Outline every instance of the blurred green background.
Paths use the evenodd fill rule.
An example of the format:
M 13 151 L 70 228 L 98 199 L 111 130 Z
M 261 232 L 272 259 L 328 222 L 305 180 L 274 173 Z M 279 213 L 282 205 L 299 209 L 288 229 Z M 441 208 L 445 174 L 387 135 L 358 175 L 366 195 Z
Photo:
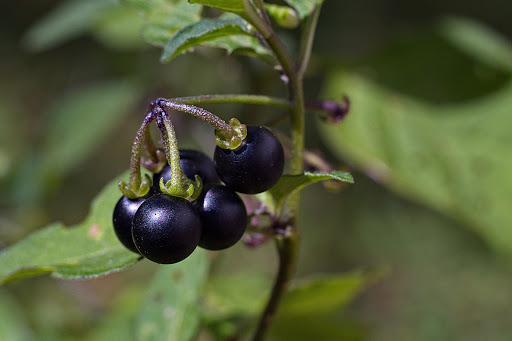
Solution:
M 357 183 L 336 194 L 327 192 L 320 184 L 304 190 L 301 217 L 302 242 L 297 277 L 362 269 L 386 269 L 386 275 L 368 289 L 344 310 L 323 320 L 299 321 L 310 327 L 310 333 L 293 334 L 293 323 L 283 318 L 274 328 L 275 340 L 512 340 L 512 289 L 512 133 L 512 3 L 498 0 L 471 3 L 459 0 L 431 1 L 325 1 L 311 64 L 306 80 L 307 100 L 320 98 L 341 99 L 344 93 L 352 99 L 352 113 L 338 126 L 327 126 L 313 115 L 308 116 L 307 147 L 321 151 L 332 163 L 351 166 Z M 0 50 L 0 248 L 8 246 L 49 222 L 79 223 L 87 213 L 90 202 L 105 184 L 128 167 L 131 144 L 148 102 L 158 97 L 174 97 L 213 93 L 250 93 L 286 96 L 276 74 L 264 65 L 246 57 L 228 56 L 219 50 L 199 49 L 165 65 L 158 63 L 160 50 L 146 45 L 138 35 L 143 22 L 134 11 L 111 1 L 26 1 L 21 5 L 14 2 L 3 3 Z M 110 337 L 106 325 L 128 318 L 156 266 L 142 262 L 126 271 L 89 281 L 65 281 L 43 277 L 14 282 L 0 288 L 0 340 L 99 340 Z M 239 245 L 218 255 L 213 271 L 222 274 L 256 269 L 271 276 L 277 263 L 272 244 L 255 251 Z M 213 132 L 205 125 L 177 113 L 175 121 L 180 146 L 213 152 Z M 225 119 L 235 116 L 250 124 L 261 124 L 280 114 L 278 110 L 252 106 L 220 105 L 206 107 Z M 296 47 L 297 31 L 281 31 L 282 38 L 292 50 Z

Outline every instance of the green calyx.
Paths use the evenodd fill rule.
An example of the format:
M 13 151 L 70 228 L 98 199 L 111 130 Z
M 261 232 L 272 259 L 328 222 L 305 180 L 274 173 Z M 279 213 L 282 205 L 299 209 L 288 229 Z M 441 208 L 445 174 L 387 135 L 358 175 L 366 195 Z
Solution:
M 123 195 L 130 199 L 135 199 L 143 197 L 149 192 L 152 182 L 151 177 L 147 174 L 145 174 L 143 179 L 137 184 L 130 185 L 121 180 L 118 186 Z
M 235 149 L 240 146 L 247 135 L 247 129 L 246 125 L 241 123 L 237 118 L 233 118 L 229 121 L 229 125 L 231 128 L 231 130 L 227 132 L 221 131 L 218 128 L 215 132 L 216 138 L 216 142 L 219 147 L 225 149 Z
M 189 179 L 184 175 L 180 177 L 179 181 L 173 181 L 172 177 L 166 184 L 161 177 L 159 185 L 161 191 L 165 194 L 175 197 L 183 198 L 187 200 L 192 201 L 198 198 L 202 190 L 202 180 L 197 174 L 195 177 L 195 181 Z

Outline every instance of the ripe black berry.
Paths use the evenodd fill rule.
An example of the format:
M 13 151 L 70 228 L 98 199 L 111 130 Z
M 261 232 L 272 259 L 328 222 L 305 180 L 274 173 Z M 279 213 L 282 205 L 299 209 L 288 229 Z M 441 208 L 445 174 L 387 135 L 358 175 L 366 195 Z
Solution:
M 276 184 L 283 172 L 284 164 L 284 152 L 281 144 L 274 134 L 264 127 L 260 126 L 247 126 L 247 136 L 240 147 L 234 150 L 227 149 L 223 149 L 217 146 L 214 155 L 214 159 L 218 174 L 226 186 L 238 192 L 249 194 L 254 194 L 266 191 Z
M 233 190 L 221 185 L 215 185 L 204 188 L 200 197 L 194 202 L 194 206 L 198 209 L 203 227 L 201 237 L 198 245 L 209 250 L 220 250 L 225 249 L 233 245 L 240 240 L 246 230 L 247 222 L 247 212 L 243 201 Z
M 190 179 L 195 180 L 195 175 L 199 175 L 201 178 L 204 184 L 212 184 L 220 182 L 214 163 L 207 155 L 201 152 L 193 150 L 179 150 L 180 161 L 180 165 L 186 176 Z M 164 166 L 161 172 L 153 175 L 153 184 L 158 189 L 160 178 L 164 177 L 164 184 L 171 179 L 171 168 L 168 164 Z
M 133 241 L 131 228 L 133 219 L 136 212 L 140 206 L 151 194 L 145 197 L 132 200 L 123 195 L 118 201 L 114 209 L 113 216 L 113 224 L 114 230 L 118 238 L 122 244 L 130 250 L 136 253 L 139 253 Z
M 154 262 L 164 264 L 169 264 L 178 262 L 188 257 L 194 250 L 197 246 L 201 235 L 201 221 L 198 213 L 189 202 L 184 199 L 173 197 L 163 194 L 157 194 L 148 199 L 141 204 L 134 217 L 132 228 L 133 241 L 141 255 Z

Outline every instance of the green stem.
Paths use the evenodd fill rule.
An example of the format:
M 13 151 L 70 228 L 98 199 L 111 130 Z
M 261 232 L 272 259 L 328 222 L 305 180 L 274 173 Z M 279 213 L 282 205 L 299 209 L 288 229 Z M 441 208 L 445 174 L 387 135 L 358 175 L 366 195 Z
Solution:
M 144 196 L 149 190 L 150 183 L 143 183 L 140 169 L 141 161 L 141 151 L 143 143 L 148 133 L 150 124 L 157 116 L 155 111 L 151 110 L 146 116 L 136 134 L 132 147 L 130 162 L 130 177 L 128 186 L 124 181 L 119 182 L 119 187 L 123 194 L 129 198 L 133 199 Z
M 292 76 L 290 79 L 290 91 L 295 107 L 291 114 L 292 136 L 292 142 L 293 146 L 292 151 L 292 155 L 291 174 L 301 174 L 303 171 L 303 165 L 305 138 L 305 110 L 303 89 L 302 78 Z
M 283 44 L 276 34 L 263 18 L 259 16 L 258 12 L 256 10 L 251 4 L 249 0 L 244 0 L 244 7 L 249 21 L 260 33 L 266 42 L 274 53 L 284 72 L 289 77 L 293 74 L 295 74 L 294 63 Z M 264 8 L 261 10 L 266 13 Z
M 188 179 L 181 167 L 178 145 L 174 127 L 170 118 L 166 111 L 159 107 L 154 110 L 158 113 L 157 123 L 162 135 L 163 145 L 167 160 L 171 168 L 171 178 L 167 183 L 163 183 L 163 179 L 161 177 L 160 188 L 163 193 L 173 196 L 191 200 L 195 200 L 200 194 L 202 187 L 202 182 L 199 176 L 196 175 L 196 180 L 194 183 L 192 180 Z
M 157 123 L 161 131 L 162 135 L 163 145 L 167 160 L 172 170 L 170 180 L 172 184 L 178 184 L 180 183 L 184 173 L 181 167 L 179 153 L 178 145 L 174 127 L 167 113 L 163 110 L 159 110 L 159 117 Z
M 318 5 L 317 5 L 307 20 L 301 35 L 301 42 L 297 68 L 297 73 L 301 79 L 306 70 L 309 63 L 314 39 L 319 16 L 321 10 L 322 2 Z
M 162 99 L 158 99 L 151 104 L 161 108 L 166 108 L 188 113 L 205 121 L 215 127 L 216 131 L 215 132 L 217 145 L 224 149 L 235 149 L 239 147 L 247 134 L 247 130 L 245 125 L 240 123 L 240 121 L 234 118 L 230 120 L 229 124 L 210 112 L 202 108 L 191 105 L 179 103 L 170 100 Z
M 172 98 L 170 101 L 183 104 L 194 105 L 209 104 L 232 103 L 256 104 L 263 105 L 274 106 L 288 109 L 292 108 L 292 104 L 288 100 L 284 99 L 261 95 L 235 94 L 223 94 L 221 95 L 205 95 L 184 97 Z
M 279 268 L 269 300 L 262 315 L 256 331 L 253 337 L 253 341 L 260 341 L 264 339 L 270 325 L 274 320 L 277 309 L 282 298 L 288 287 L 291 278 L 293 274 L 298 254 L 298 233 L 294 227 L 289 226 L 287 229 L 287 235 L 276 237 L 276 242 L 279 258 Z
M 290 101 L 293 107 L 290 111 L 291 118 L 292 139 L 291 174 L 301 174 L 304 169 L 305 123 L 305 108 L 303 88 L 303 75 L 309 61 L 313 39 L 320 9 L 316 8 L 312 16 L 305 24 L 300 53 L 299 62 L 295 65 L 283 44 L 272 29 L 253 7 L 247 5 L 248 0 L 244 0 L 245 8 L 251 24 L 258 30 L 274 53 L 287 79 Z M 282 236 L 276 237 L 277 247 L 279 255 L 279 268 L 270 298 L 260 319 L 252 341 L 259 341 L 263 340 L 270 324 L 274 317 L 282 297 L 293 274 L 298 253 L 299 235 L 296 228 L 296 222 L 299 212 L 300 193 L 296 193 L 288 200 L 280 218 L 281 221 L 294 222 L 287 227 L 288 233 Z
M 147 155 L 148 155 L 151 162 L 156 163 L 158 162 L 157 149 L 153 142 L 149 129 L 146 129 L 144 136 L 144 142 L 143 140 L 144 149 Z
M 202 108 L 187 104 L 179 103 L 170 100 L 162 99 L 158 99 L 158 106 L 165 108 L 179 111 L 183 112 L 188 113 L 205 121 L 215 127 L 219 131 L 223 134 L 228 135 L 233 134 L 233 130 L 231 126 L 223 120 L 217 116 L 206 110 Z

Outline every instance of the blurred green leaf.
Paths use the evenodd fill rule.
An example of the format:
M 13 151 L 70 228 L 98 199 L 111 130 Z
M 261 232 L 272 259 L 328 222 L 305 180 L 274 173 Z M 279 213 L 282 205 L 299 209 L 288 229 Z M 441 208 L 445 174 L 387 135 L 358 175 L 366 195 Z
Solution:
M 46 132 L 46 138 L 40 152 L 45 168 L 45 173 L 50 173 L 54 176 L 64 174 L 86 158 L 100 145 L 102 141 L 122 119 L 126 115 L 130 113 L 130 109 L 137 100 L 139 92 L 137 87 L 130 80 L 120 80 L 91 85 L 71 93 L 55 101 L 49 115 Z
M 149 43 L 161 47 L 165 46 L 175 33 L 184 27 L 199 21 L 202 7 L 198 5 L 192 5 L 186 0 L 123 0 L 125 3 L 141 12 L 145 20 L 145 24 L 142 29 L 142 37 Z
M 251 35 L 247 24 L 242 18 L 224 19 L 220 19 L 205 19 L 185 27 L 178 31 L 169 41 L 164 48 L 161 58 L 161 62 L 169 62 L 183 52 L 194 46 L 203 44 L 221 37 L 236 35 Z
M 136 334 L 138 340 L 179 341 L 191 340 L 196 334 L 199 327 L 201 306 L 200 299 L 207 278 L 209 266 L 209 261 L 205 250 L 197 248 L 191 256 L 179 263 L 162 267 L 155 276 L 149 288 L 138 316 L 136 324 Z
M 19 101 L 15 100 L 14 96 L 9 96 L 8 92 L 0 95 L 0 186 L 1 186 L 7 183 L 15 168 L 15 164 L 23 157 L 23 153 L 26 149 L 28 144 L 27 133 L 24 129 L 23 120 L 18 119 L 23 113 L 23 109 L 19 105 Z
M 19 305 L 9 293 L 2 289 L 0 292 L 0 340 L 13 341 L 22 341 L 35 340 L 33 333 L 23 316 Z
M 364 340 L 363 328 L 355 323 L 342 318 L 336 311 L 344 308 L 349 304 L 370 285 L 384 276 L 382 271 L 365 272 L 359 271 L 354 271 L 350 273 L 313 276 L 296 281 L 290 290 L 285 294 L 274 323 L 270 331 L 270 340 L 290 339 L 295 340 L 333 340 Z
M 75 91 L 56 100 L 50 109 L 46 125 L 45 138 L 36 154 L 31 158 L 25 158 L 25 164 L 10 185 L 14 200 L 19 203 L 36 203 L 44 198 L 44 194 L 50 190 L 67 174 L 74 168 L 89 157 L 98 148 L 124 116 L 130 113 L 131 106 L 137 101 L 139 94 L 138 88 L 130 80 L 122 80 L 95 84 Z
M 454 102 L 471 99 L 475 97 L 494 92 L 507 84 L 511 77 L 511 72 L 507 70 L 478 59 L 476 55 L 469 55 L 442 32 L 442 26 L 438 25 L 424 29 L 402 34 L 371 56 L 358 61 L 353 69 L 359 73 L 363 74 L 380 84 L 412 97 L 424 99 L 435 102 Z M 335 70 L 340 63 L 337 58 L 332 66 Z M 349 89 L 343 89 L 343 93 L 348 93 Z M 340 98 L 340 94 L 336 94 L 336 98 Z
M 290 316 L 286 316 L 279 314 L 270 329 L 268 341 L 279 341 L 283 340 L 306 341 L 314 340 L 331 341 L 358 341 L 369 340 L 365 332 L 365 328 L 359 324 L 342 317 L 331 315 L 320 315 L 316 314 L 312 315 Z
M 59 223 L 54 223 L 33 234 L 16 244 L 0 252 L 0 284 L 11 280 L 48 273 L 56 277 L 69 278 L 86 278 L 95 277 L 117 271 L 135 263 L 141 257 L 126 249 L 118 240 L 113 230 L 112 221 L 113 208 L 121 195 L 117 185 L 121 176 L 107 185 L 92 203 L 91 210 L 87 218 L 80 224 L 67 228 Z M 126 178 L 128 174 L 123 174 L 122 178 Z
M 271 278 L 261 273 L 254 272 L 238 273 L 230 275 L 222 274 L 211 277 L 208 282 L 205 293 L 205 302 L 202 317 L 206 328 L 214 335 L 216 340 L 224 340 L 235 335 L 243 334 L 251 325 L 254 321 L 254 317 L 261 312 L 264 307 L 265 302 L 269 294 L 271 286 Z
M 188 0 L 192 4 L 200 4 L 206 6 L 213 7 L 219 9 L 223 11 L 234 13 L 240 16 L 245 17 L 245 11 L 244 7 L 243 0 Z
M 269 192 L 274 199 L 275 205 L 270 205 L 272 206 L 280 207 L 286 198 L 297 191 L 300 190 L 308 185 L 321 181 L 328 180 L 334 180 L 351 183 L 355 181 L 350 173 L 341 171 L 334 171 L 329 173 L 321 172 L 308 172 L 298 175 L 283 175 L 275 186 L 270 189 Z
M 343 72 L 332 72 L 327 88 L 326 96 L 336 96 L 342 91 L 348 91 L 353 104 L 351 112 L 341 124 L 335 125 L 320 124 L 320 129 L 330 149 L 338 155 L 348 160 L 376 180 L 405 196 L 423 203 L 461 221 L 478 233 L 491 245 L 502 253 L 512 255 L 512 216 L 508 213 L 512 203 L 512 179 L 509 175 L 512 171 L 512 138 L 510 133 L 512 102 L 512 82 L 491 94 L 456 104 L 436 105 L 419 101 L 388 91 L 361 77 Z
M 286 293 L 279 309 L 279 314 L 285 316 L 292 316 L 320 314 L 324 314 L 346 306 L 365 289 L 378 278 L 382 276 L 380 273 L 355 271 L 350 273 L 330 275 L 314 276 L 295 282 L 292 288 Z
M 296 10 L 299 15 L 301 19 L 303 19 L 310 15 L 314 8 L 319 5 L 322 4 L 323 0 L 285 0 L 286 4 L 287 3 Z
M 495 67 L 499 67 L 512 72 L 512 45 L 506 38 L 499 33 L 487 27 L 482 24 L 470 19 L 460 18 L 446 18 L 439 23 L 439 30 L 442 36 L 448 40 L 454 45 L 481 62 L 486 63 Z
M 28 49 L 38 52 L 50 49 L 62 43 L 77 37 L 89 31 L 95 22 L 96 18 L 104 11 L 117 6 L 117 1 L 113 0 L 90 0 L 86 1 L 78 0 L 68 0 L 61 3 L 52 11 L 33 25 L 26 33 L 24 40 L 24 44 Z
M 251 315 L 258 313 L 264 306 L 265 300 L 268 295 L 271 283 L 271 279 L 265 275 L 257 273 L 239 273 L 232 275 L 220 275 L 212 277 L 208 282 L 205 300 L 206 300 L 206 307 L 212 310 L 212 314 L 218 317 L 219 315 L 224 316 L 244 314 Z
M 144 24 L 144 19 L 132 8 L 125 6 L 117 6 L 110 9 L 107 9 L 101 12 L 96 19 L 92 28 L 92 32 L 98 40 L 108 47 L 118 49 L 134 49 L 147 46 L 141 37 L 140 33 Z
M 134 319 L 140 307 L 142 296 L 144 289 L 140 287 L 140 282 L 135 285 L 129 285 L 128 288 L 123 290 L 115 299 L 110 310 L 106 315 L 102 317 L 100 322 L 88 335 L 86 340 L 93 341 L 105 341 L 122 340 L 124 341 L 135 340 L 134 335 L 135 330 L 134 325 Z
M 296 281 L 285 295 L 279 309 L 276 324 L 280 326 L 277 330 L 288 330 L 293 326 L 297 331 L 303 329 L 302 323 L 297 323 L 298 319 L 305 321 L 306 325 L 314 324 L 319 322 L 314 316 L 334 320 L 327 314 L 350 303 L 353 299 L 371 284 L 381 277 L 382 273 L 359 271 L 340 275 L 328 275 L 316 276 Z M 205 318 L 210 328 L 220 340 L 234 334 L 239 334 L 246 330 L 250 320 L 254 323 L 254 318 L 263 310 L 269 295 L 271 284 L 269 277 L 253 273 L 248 273 L 229 276 L 223 276 L 213 277 L 207 287 Z M 331 335 L 339 335 L 347 332 L 341 328 L 335 329 L 334 324 L 329 329 L 330 334 L 332 329 L 339 331 Z M 285 333 L 276 332 L 282 337 Z M 311 317 L 315 321 L 307 321 Z

